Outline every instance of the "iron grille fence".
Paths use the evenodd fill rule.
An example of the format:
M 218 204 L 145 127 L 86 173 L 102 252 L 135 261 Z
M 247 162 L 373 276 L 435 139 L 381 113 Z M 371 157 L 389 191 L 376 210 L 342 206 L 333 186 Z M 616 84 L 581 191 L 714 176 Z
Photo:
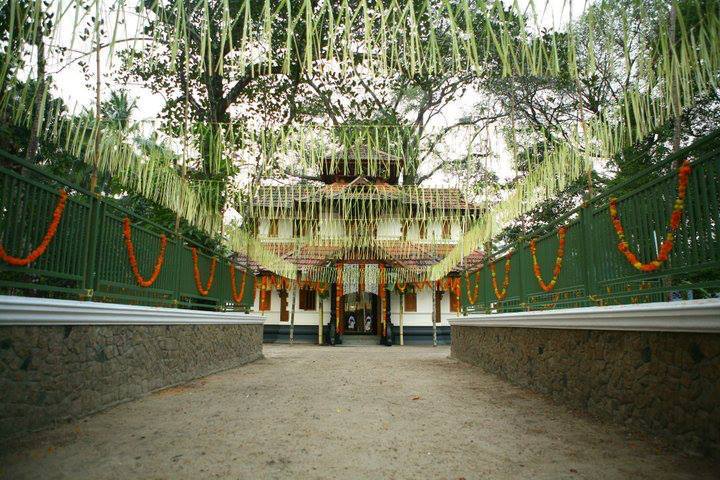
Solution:
M 196 309 L 249 311 L 254 301 L 255 278 L 251 273 L 237 267 L 227 258 L 216 257 L 214 280 L 209 283 L 213 260 L 212 249 L 194 242 L 124 208 L 110 198 L 102 197 L 5 152 L 0 151 L 0 245 L 4 254 L 0 260 L 0 293 L 4 294 L 88 300 Z M 164 259 L 156 279 L 151 285 L 142 286 L 133 272 L 124 232 L 126 218 L 130 223 L 131 241 L 134 248 L 138 270 L 142 278 L 149 279 L 160 254 L 163 234 L 166 239 Z M 48 233 L 61 196 L 68 195 L 54 235 L 44 251 L 37 259 L 25 265 L 7 258 L 26 259 L 42 244 Z M 196 248 L 198 277 L 201 289 L 197 286 L 192 248 Z M 231 267 L 235 272 L 235 285 L 231 284 Z
M 488 254 L 482 269 L 461 275 L 461 302 L 465 312 L 489 313 L 651 302 L 679 299 L 716 297 L 720 288 L 720 130 L 667 157 L 661 162 L 600 193 L 580 206 L 515 243 Z M 668 232 L 670 219 L 678 193 L 678 167 L 686 160 L 690 161 L 691 171 L 689 175 L 682 219 L 675 233 L 673 247 L 666 261 L 656 271 L 644 272 L 631 265 L 619 248 L 619 241 L 609 210 L 610 199 L 616 198 L 618 212 L 629 248 L 644 263 L 657 257 L 663 240 Z M 564 255 L 557 282 L 549 292 L 542 289 L 533 269 L 530 241 L 535 238 L 537 261 L 543 281 L 547 284 L 552 278 L 558 252 L 560 226 L 566 229 Z M 506 296 L 502 297 L 506 258 L 509 253 L 511 261 Z M 492 266 L 493 262 L 496 276 L 495 287 L 492 281 Z

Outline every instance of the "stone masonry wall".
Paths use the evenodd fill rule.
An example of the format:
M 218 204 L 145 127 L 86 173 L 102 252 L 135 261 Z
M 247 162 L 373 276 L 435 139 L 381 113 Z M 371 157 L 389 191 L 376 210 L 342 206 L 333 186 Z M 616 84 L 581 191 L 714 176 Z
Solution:
M 720 458 L 720 334 L 573 330 L 452 326 L 452 356 L 456 359 L 477 365 L 515 384 L 549 395 L 555 400 L 599 417 L 665 437 L 683 449 Z
M 115 404 L 140 397 L 149 392 L 253 361 L 262 356 L 262 325 L 239 325 L 183 324 L 150 326 L 24 326 L 0 327 L 0 438 L 10 437 L 51 425 L 58 421 L 81 417 Z

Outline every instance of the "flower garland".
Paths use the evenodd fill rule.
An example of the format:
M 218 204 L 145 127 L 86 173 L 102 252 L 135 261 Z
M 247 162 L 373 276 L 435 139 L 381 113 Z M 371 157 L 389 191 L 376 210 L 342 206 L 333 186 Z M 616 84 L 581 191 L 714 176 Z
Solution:
M 129 218 L 125 216 L 123 228 L 124 241 L 128 254 L 130 265 L 133 273 L 138 284 L 143 287 L 150 287 L 157 279 L 163 265 L 167 242 L 166 236 L 163 233 L 160 238 L 161 245 L 160 248 L 160 252 L 156 260 L 152 274 L 147 280 L 143 278 L 139 271 L 134 247 L 132 242 L 131 233 L 131 224 Z
M 565 237 L 567 229 L 563 226 L 558 229 L 558 237 L 559 243 L 556 255 L 555 265 L 553 271 L 553 275 L 551 281 L 547 284 L 543 281 L 540 268 L 536 254 L 536 240 L 532 239 L 530 242 L 530 248 L 533 264 L 533 272 L 539 284 L 543 291 L 548 292 L 553 290 L 557 282 L 562 266 L 563 259 L 565 251 Z
M 512 254 L 508 253 L 505 257 L 505 261 L 503 287 L 502 291 L 499 290 L 497 286 L 496 272 L 495 267 L 495 262 L 490 264 L 490 268 L 492 279 L 492 284 L 496 298 L 499 300 L 503 300 L 507 296 L 510 279 L 509 275 L 511 266 L 511 258 Z
M 479 294 L 480 280 L 480 271 L 478 270 L 475 274 L 475 284 L 472 288 L 473 293 L 471 295 L 471 287 L 472 283 L 470 278 L 470 274 L 467 272 L 465 274 L 467 294 L 467 298 L 470 304 L 475 305 Z
M 214 277 L 217 263 L 217 259 L 213 257 L 211 262 L 210 271 L 207 283 L 203 287 L 200 277 L 199 266 L 199 262 L 197 250 L 194 246 L 191 248 L 193 263 L 193 271 L 196 287 L 199 293 L 203 296 L 207 296 L 209 293 L 214 280 Z
M 67 197 L 67 193 L 64 189 L 60 189 L 59 192 L 60 197 L 53 212 L 52 219 L 47 231 L 39 245 L 27 256 L 23 258 L 9 256 L 0 244 L 0 259 L 11 265 L 18 266 L 26 266 L 35 261 L 44 253 L 55 235 L 60 221 L 66 205 Z
M 314 284 L 314 288 L 316 291 L 318 295 L 323 296 L 326 294 L 329 288 L 329 284 L 321 282 L 315 282 Z
M 335 300 L 336 304 L 335 314 L 336 320 L 336 332 L 342 335 L 344 332 L 344 326 L 340 319 L 343 318 L 342 306 L 343 286 L 343 264 L 340 263 L 336 265 L 337 278 L 336 289 L 336 296 Z
M 232 298 L 235 303 L 241 303 L 245 293 L 246 283 L 247 271 L 243 271 L 243 275 L 241 281 L 240 291 L 238 294 L 236 287 L 236 270 L 233 265 L 229 265 L 230 275 L 230 282 Z
M 460 277 L 446 277 L 437 281 L 437 286 L 439 290 L 451 292 L 457 297 L 459 298 L 460 294 Z
M 617 202 L 617 198 L 611 197 L 609 204 L 609 210 L 613 225 L 619 240 L 618 249 L 632 266 L 637 269 L 646 272 L 651 272 L 657 270 L 668 258 L 670 252 L 674 245 L 674 233 L 679 227 L 683 212 L 688 180 L 689 175 L 691 171 L 690 160 L 685 160 L 679 169 L 678 176 L 678 193 L 670 219 L 669 230 L 661 244 L 657 258 L 647 263 L 642 263 L 633 252 L 630 251 L 628 242 L 625 237 L 625 232 L 618 215 Z

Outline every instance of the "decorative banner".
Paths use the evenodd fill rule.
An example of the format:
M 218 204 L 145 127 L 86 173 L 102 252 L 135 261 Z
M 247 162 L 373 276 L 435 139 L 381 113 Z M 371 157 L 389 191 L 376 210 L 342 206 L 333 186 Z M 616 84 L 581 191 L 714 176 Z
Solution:
M 60 0 L 50 8 L 47 2 L 8 1 L 8 43 L 0 60 L 0 115 L 19 127 L 35 129 L 38 138 L 74 155 L 127 190 L 168 209 L 259 268 L 293 280 L 300 270 L 304 278 L 329 283 L 337 278 L 331 262 L 353 255 L 394 264 L 388 283 L 434 281 L 458 271 L 458 265 L 519 216 L 555 196 L 592 169 L 592 161 L 606 161 L 684 112 L 706 94 L 716 92 L 720 58 L 720 13 L 715 2 L 696 0 L 649 7 L 643 2 L 595 2 L 577 19 L 561 19 L 562 29 L 541 28 L 532 12 L 545 12 L 546 1 L 519 6 L 505 2 L 440 1 L 400 2 L 316 2 L 308 0 L 213 2 L 202 0 L 190 11 L 185 0 L 128 3 L 98 0 L 84 6 L 73 0 Z M 57 72 L 78 61 L 70 53 L 101 51 L 111 59 L 121 47 L 128 63 L 143 62 L 143 67 L 193 75 L 288 76 L 317 79 L 329 73 L 347 74 L 359 66 L 378 77 L 477 76 L 559 78 L 580 83 L 596 76 L 599 57 L 627 71 L 627 86 L 581 121 L 562 144 L 542 142 L 543 159 L 513 158 L 531 165 L 526 176 L 499 202 L 481 210 L 462 198 L 446 199 L 447 189 L 367 184 L 314 186 L 306 183 L 285 187 L 263 185 L 276 170 L 237 172 L 239 158 L 259 158 L 272 167 L 285 160 L 301 178 L 339 174 L 350 177 L 386 177 L 398 173 L 401 162 L 418 157 L 419 133 L 408 126 L 345 126 L 332 129 L 308 124 L 266 128 L 244 122 L 212 122 L 186 119 L 183 126 L 160 124 L 153 132 L 169 137 L 167 143 L 144 149 L 135 142 L 135 126 L 111 125 L 100 114 L 73 113 L 60 101 L 52 102 L 52 74 L 42 74 L 39 64 L 48 64 Z M 403 240 L 385 241 L 372 234 L 382 219 L 396 223 L 449 221 L 468 227 L 458 243 L 435 253 Z M 289 220 L 297 232 L 285 245 L 259 241 L 253 229 L 258 220 Z M 642 270 L 658 269 L 673 247 L 669 236 L 658 258 L 645 265 L 623 246 L 627 261 Z M 619 28 L 608 40 L 603 19 L 613 14 Z M 616 46 L 617 38 L 637 38 L 636 31 L 648 31 L 623 49 Z M 37 62 L 37 40 L 48 42 L 42 62 Z M 122 35 L 130 20 L 144 36 Z M 236 223 L 228 226 L 224 215 L 230 208 L 237 213 Z M 190 37 L 197 44 L 189 62 L 185 54 Z M 392 260 L 397 258 L 419 260 L 408 266 Z M 252 179 L 242 186 L 232 182 L 244 177 Z M 6 262 L 26 262 L 2 254 Z M 203 163 L 188 176 L 184 170 Z M 347 231 L 337 218 L 353 225 Z M 309 265 L 308 258 L 325 260 Z M 148 282 L 137 273 L 138 284 Z
M 378 290 L 380 270 L 377 263 L 371 263 L 365 265 L 365 291 L 369 293 L 378 294 Z
M 359 292 L 360 277 L 359 274 L 360 272 L 359 265 L 355 264 L 344 264 L 342 282 L 344 295 Z

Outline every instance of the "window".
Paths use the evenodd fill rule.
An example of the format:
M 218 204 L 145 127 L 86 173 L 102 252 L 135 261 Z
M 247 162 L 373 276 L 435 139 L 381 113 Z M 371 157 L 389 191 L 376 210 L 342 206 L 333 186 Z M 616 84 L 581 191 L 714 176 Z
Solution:
M 271 296 L 272 290 L 260 290 L 260 298 L 259 311 L 269 311 L 271 308 Z
M 427 228 L 426 221 L 423 220 L 418 223 L 419 237 L 421 239 L 425 239 L 427 235 Z
M 269 223 L 268 236 L 269 237 L 277 237 L 278 235 L 278 220 L 276 219 L 270 219 Z
M 301 220 L 297 219 L 299 220 L 295 220 L 293 228 L 293 237 L 303 237 L 308 235 L 315 234 L 317 230 L 317 224 L 310 220 Z
M 460 310 L 460 300 L 458 296 L 452 291 L 450 291 L 450 297 L 449 295 L 450 305 L 450 311 L 453 312 L 459 312 Z
M 444 220 L 442 226 L 442 238 L 445 239 L 450 239 L 451 237 L 451 224 L 449 220 Z
M 404 310 L 408 312 L 417 312 L 417 296 L 415 292 L 406 292 L 404 295 Z
M 316 311 L 316 294 L 315 290 L 309 289 L 299 289 L 299 308 L 303 310 Z

